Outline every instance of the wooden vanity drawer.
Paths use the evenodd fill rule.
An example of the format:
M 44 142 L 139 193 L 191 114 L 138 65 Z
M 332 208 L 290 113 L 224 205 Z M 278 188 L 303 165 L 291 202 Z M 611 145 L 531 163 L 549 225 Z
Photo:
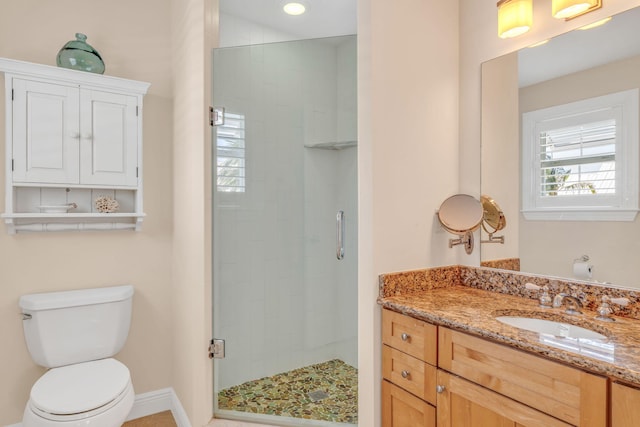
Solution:
M 419 359 L 435 366 L 437 363 L 437 327 L 428 323 L 412 318 L 408 316 L 384 309 L 382 313 L 382 339 L 383 343 Z
M 436 377 L 437 371 L 436 367 L 431 365 L 398 350 L 392 348 L 383 344 L 383 378 L 395 384 L 416 396 L 426 401 L 435 405 L 436 401 Z
M 536 356 L 459 332 L 441 327 L 439 331 L 439 367 L 466 378 L 474 382 L 576 426 L 601 427 L 607 426 L 607 379 Z

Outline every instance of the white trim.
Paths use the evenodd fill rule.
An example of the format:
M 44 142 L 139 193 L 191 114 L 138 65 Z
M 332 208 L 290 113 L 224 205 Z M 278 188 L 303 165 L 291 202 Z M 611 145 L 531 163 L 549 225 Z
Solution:
M 184 409 L 173 388 L 167 388 L 140 394 L 136 395 L 132 409 L 126 419 L 128 421 L 139 418 L 170 410 L 175 420 L 178 427 L 192 427 Z M 17 424 L 8 425 L 5 427 L 22 427 L 22 423 L 15 423 Z
M 570 220 L 633 221 L 639 208 L 638 189 L 638 140 L 639 88 L 629 90 L 523 113 L 522 118 L 522 150 L 521 167 L 522 213 L 527 220 Z M 572 120 L 575 116 L 595 113 L 606 115 L 616 118 L 617 131 L 616 142 L 616 195 L 612 196 L 607 195 L 588 197 L 575 196 L 570 199 L 553 199 L 543 200 L 539 195 L 539 184 L 540 156 L 538 138 L 540 129 L 547 129 L 552 122 L 560 120 Z
M 522 211 L 523 216 L 527 220 L 536 220 L 561 221 L 565 220 L 578 221 L 592 221 L 596 220 L 603 221 L 634 221 L 638 212 L 637 210 L 617 210 L 615 211 L 584 208 L 577 210 L 556 210 L 546 209 Z
M 37 64 L 5 58 L 0 58 L 0 72 L 8 73 L 23 77 L 34 79 L 49 78 L 57 80 L 61 83 L 90 85 L 100 89 L 106 89 L 112 91 L 130 91 L 142 95 L 147 93 L 150 83 L 137 81 L 111 76 L 98 74 L 41 64 Z
M 153 391 L 136 395 L 133 407 L 126 420 L 127 421 L 155 414 L 161 412 L 169 410 L 171 411 L 178 427 L 192 427 L 184 409 L 173 388 L 167 388 Z

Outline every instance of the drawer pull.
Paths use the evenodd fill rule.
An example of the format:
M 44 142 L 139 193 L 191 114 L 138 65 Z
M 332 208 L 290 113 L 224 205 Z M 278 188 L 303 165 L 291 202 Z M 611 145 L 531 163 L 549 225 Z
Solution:
M 401 370 L 401 374 L 402 378 L 406 378 L 405 379 L 409 377 L 410 376 L 410 372 L 406 370 L 403 370 L 402 372 Z
M 437 385 L 436 388 L 437 393 L 443 393 L 446 389 L 447 388 L 443 385 Z
M 406 333 L 402 333 L 401 337 L 402 341 L 407 341 L 409 340 L 411 336 L 410 335 Z

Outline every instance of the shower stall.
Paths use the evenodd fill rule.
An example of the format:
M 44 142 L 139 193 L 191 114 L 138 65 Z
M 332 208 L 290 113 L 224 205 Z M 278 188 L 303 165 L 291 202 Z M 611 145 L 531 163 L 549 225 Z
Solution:
M 215 361 L 214 390 L 216 416 L 283 425 L 335 425 L 357 423 L 357 234 L 356 36 L 328 38 L 215 49 L 213 53 L 213 95 L 215 107 L 213 207 L 214 337 L 224 341 L 224 357 Z

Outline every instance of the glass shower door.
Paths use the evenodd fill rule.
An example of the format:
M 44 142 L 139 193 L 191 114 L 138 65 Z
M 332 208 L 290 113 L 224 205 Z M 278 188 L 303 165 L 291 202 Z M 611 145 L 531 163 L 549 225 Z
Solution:
M 302 417 L 312 424 L 357 423 L 357 271 L 356 68 L 355 36 L 332 38 L 215 49 L 213 53 L 213 85 L 215 106 L 224 108 L 224 120 L 216 128 L 214 143 L 214 248 L 213 265 L 214 277 L 214 337 L 225 340 L 225 358 L 216 361 L 214 385 L 216 416 L 298 426 Z

